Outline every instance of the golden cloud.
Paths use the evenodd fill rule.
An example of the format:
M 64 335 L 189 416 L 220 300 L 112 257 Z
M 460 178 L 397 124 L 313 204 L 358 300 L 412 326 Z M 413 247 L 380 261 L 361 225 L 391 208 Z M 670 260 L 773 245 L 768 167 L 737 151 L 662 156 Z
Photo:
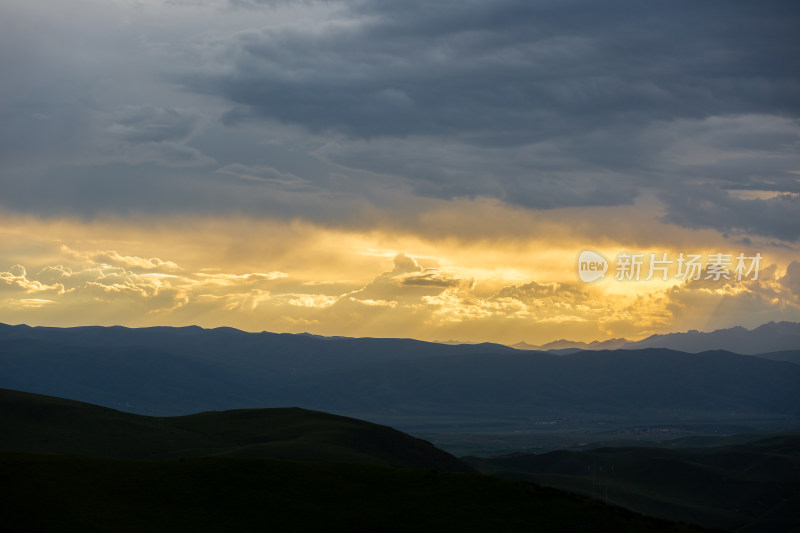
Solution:
M 592 248 L 610 257 L 622 250 L 708 253 L 715 250 L 737 251 L 742 246 L 715 235 L 704 245 L 696 235 L 685 243 L 665 239 L 661 234 L 647 242 L 642 233 L 594 243 L 595 231 L 573 223 L 562 209 L 548 219 L 511 211 L 507 216 L 516 229 L 504 239 L 487 239 L 486 227 L 472 238 L 382 229 L 335 229 L 298 222 L 248 219 L 92 220 L 5 218 L 0 243 L 0 279 L 0 321 L 44 325 L 124 324 L 129 326 L 172 325 L 230 326 L 254 331 L 311 332 L 325 335 L 390 336 L 478 341 L 545 343 L 562 337 L 585 341 L 624 336 L 632 339 L 666 331 L 756 325 L 771 320 L 800 320 L 800 267 L 794 250 L 764 247 L 765 261 L 758 280 L 615 282 L 612 278 L 592 285 L 578 281 L 574 264 L 581 249 Z M 496 214 L 493 205 L 477 202 L 459 216 L 469 226 L 480 209 L 490 227 Z M 457 206 L 449 203 L 445 210 L 428 214 L 429 220 L 457 215 Z M 532 220 L 543 223 L 526 240 L 517 230 Z

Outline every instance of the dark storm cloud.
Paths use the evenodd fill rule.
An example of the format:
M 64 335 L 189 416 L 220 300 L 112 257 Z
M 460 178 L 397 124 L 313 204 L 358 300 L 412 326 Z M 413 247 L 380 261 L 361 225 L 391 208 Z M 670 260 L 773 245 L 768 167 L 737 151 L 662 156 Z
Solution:
M 226 75 L 193 77 L 183 81 L 191 88 L 219 94 L 263 117 L 306 125 L 312 131 L 336 130 L 360 138 L 422 134 L 456 135 L 477 143 L 524 142 L 607 127 L 609 123 L 638 124 L 658 119 L 697 118 L 730 113 L 776 113 L 798 115 L 800 83 L 796 69 L 787 68 L 800 60 L 796 12 L 791 3 L 679 2 L 661 3 L 625 2 L 504 2 L 358 2 L 339 19 L 314 29 L 296 28 L 243 33 L 233 43 L 235 63 Z
M 527 209 L 626 205 L 650 191 L 663 201 L 669 223 L 797 241 L 800 152 L 800 9 L 795 2 L 689 2 L 469 0 L 352 1 L 224 0 L 150 2 L 135 11 L 114 3 L 54 5 L 49 15 L 20 0 L 0 3 L 0 206 L 40 213 L 229 213 L 309 219 L 325 223 L 366 225 L 381 217 L 396 225 L 410 224 L 432 199 L 489 198 Z M 772 191 L 754 199 L 741 191 Z
M 554 208 L 568 206 L 620 205 L 632 202 L 637 194 L 631 180 L 613 169 L 581 161 L 566 152 L 564 145 L 551 141 L 539 145 L 504 147 L 492 146 L 477 146 L 445 138 L 423 138 L 355 140 L 327 144 L 314 152 L 320 159 L 348 168 L 368 171 L 379 177 L 392 176 L 395 183 L 404 183 L 418 195 L 444 199 L 482 196 L 500 199 L 508 203 L 536 208 Z
M 150 105 L 140 106 L 127 106 L 108 117 L 104 117 L 105 121 L 110 123 L 103 133 L 107 133 L 109 137 L 104 137 L 108 144 L 107 150 L 112 160 L 119 160 L 133 164 L 152 162 L 168 167 L 192 167 L 210 165 L 215 161 L 192 147 L 186 144 L 196 132 L 201 118 L 196 112 L 172 108 L 161 108 Z
M 798 8 L 791 2 L 552 2 L 506 1 L 442 2 L 364 0 L 344 6 L 323 25 L 244 32 L 226 42 L 226 69 L 184 75 L 178 79 L 189 90 L 221 96 L 234 105 L 224 117 L 228 125 L 259 118 L 302 126 L 315 135 L 337 137 L 313 153 L 322 160 L 353 171 L 363 171 L 422 196 L 447 198 L 488 196 L 528 208 L 630 204 L 644 187 L 659 190 L 669 210 L 665 220 L 683 225 L 749 232 L 790 240 L 798 238 L 790 220 L 798 211 L 794 199 L 736 200 L 725 189 L 763 188 L 783 192 L 797 191 L 800 100 L 800 40 Z M 698 187 L 709 209 L 693 194 Z
M 164 109 L 155 107 L 151 105 L 134 106 L 121 110 L 115 118 L 114 124 L 109 129 L 124 140 L 135 143 L 175 141 L 185 141 L 193 134 L 199 121 L 199 117 L 191 113 L 175 109 Z
M 664 221 L 691 228 L 713 228 L 722 232 L 766 234 L 787 241 L 796 241 L 800 239 L 800 196 L 796 194 L 782 194 L 768 199 L 740 199 L 712 187 L 683 187 L 674 191 L 662 193 L 662 199 L 667 203 L 669 210 Z

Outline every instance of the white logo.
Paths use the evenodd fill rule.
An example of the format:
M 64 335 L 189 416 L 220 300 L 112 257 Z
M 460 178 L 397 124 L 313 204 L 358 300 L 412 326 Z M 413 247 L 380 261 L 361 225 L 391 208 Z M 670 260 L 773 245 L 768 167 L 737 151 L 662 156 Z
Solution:
M 598 253 L 590 250 L 585 250 L 580 253 L 578 260 L 578 275 L 583 282 L 592 282 L 605 277 L 608 267 L 608 263 L 606 259 Z

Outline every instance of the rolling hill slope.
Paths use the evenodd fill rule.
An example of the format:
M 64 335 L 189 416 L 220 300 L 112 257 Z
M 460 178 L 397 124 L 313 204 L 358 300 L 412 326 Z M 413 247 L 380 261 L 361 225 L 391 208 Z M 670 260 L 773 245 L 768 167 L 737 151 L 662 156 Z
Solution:
M 0 389 L 0 450 L 81 455 L 112 458 L 141 459 L 216 456 L 279 458 L 312 461 L 360 462 L 450 471 L 469 471 L 458 459 L 426 442 L 387 427 L 349 418 L 295 408 L 279 409 L 257 409 L 202 413 L 180 417 L 158 418 L 130 414 L 84 403 L 15 391 Z
M 795 531 L 800 522 L 800 435 L 784 435 L 742 444 L 687 449 L 645 448 L 604 448 L 581 452 L 559 451 L 539 455 L 521 454 L 491 458 L 463 458 L 467 463 L 483 472 L 514 479 L 519 479 L 588 495 L 647 514 L 698 523 L 711 527 L 737 531 Z
M 2 531 L 165 531 L 431 531 L 561 531 L 565 530 L 691 532 L 701 528 L 652 518 L 555 490 L 472 473 L 458 460 L 427 443 L 388 428 L 356 420 L 297 409 L 261 409 L 205 413 L 175 418 L 152 418 L 51 397 L 0 390 L 0 506 Z
M 448 473 L 365 464 L 311 463 L 265 459 L 219 457 L 161 461 L 142 461 L 12 453 L 0 453 L 0 509 L 3 513 L 1 527 L 11 531 L 96 532 L 175 532 L 262 531 L 279 532 L 358 531 L 385 532 L 433 531 L 442 532 L 553 532 L 574 531 L 613 532 L 700 532 L 703 528 L 652 518 L 552 489 L 471 473 Z

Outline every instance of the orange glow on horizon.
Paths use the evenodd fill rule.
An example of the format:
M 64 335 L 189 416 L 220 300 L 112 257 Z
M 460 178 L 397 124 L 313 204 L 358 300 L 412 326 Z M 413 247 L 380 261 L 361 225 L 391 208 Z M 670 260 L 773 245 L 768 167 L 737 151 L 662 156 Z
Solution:
M 797 320 L 800 316 L 798 296 L 784 279 L 793 251 L 776 248 L 766 251 L 758 281 L 727 282 L 663 280 L 617 282 L 611 269 L 605 279 L 588 285 L 577 278 L 576 257 L 592 236 L 569 232 L 564 226 L 570 214 L 554 212 L 547 223 L 555 229 L 552 241 L 532 227 L 530 238 L 491 239 L 464 234 L 445 237 L 401 229 L 328 228 L 304 222 L 248 219 L 173 218 L 142 221 L 119 219 L 84 221 L 74 219 L 3 216 L 0 251 L 0 322 L 64 326 L 95 324 L 136 326 L 171 325 L 229 326 L 251 331 L 310 332 L 325 335 L 407 337 L 434 340 L 541 344 L 562 338 L 585 341 L 624 337 L 634 340 L 652 334 L 696 328 L 712 329 L 742 324 L 751 328 L 769 320 Z M 596 249 L 612 262 L 620 251 L 686 253 L 746 252 L 718 237 L 712 245 L 701 246 L 698 238 L 683 246 L 679 231 L 672 244 L 659 237 L 648 245 L 605 241 Z M 533 227 L 540 221 L 534 216 L 528 221 Z M 452 217 L 455 206 L 446 205 Z

